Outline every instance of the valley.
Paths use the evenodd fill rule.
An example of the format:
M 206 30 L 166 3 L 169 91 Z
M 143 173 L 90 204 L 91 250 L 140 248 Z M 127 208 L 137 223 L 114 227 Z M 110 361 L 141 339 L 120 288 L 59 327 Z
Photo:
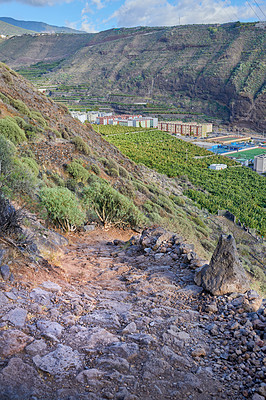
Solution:
M 256 24 L 231 23 L 222 25 L 202 25 L 150 28 L 146 27 L 113 29 L 95 34 L 67 35 L 61 34 L 38 36 L 25 35 L 11 38 L 0 43 L 0 59 L 31 79 L 38 87 L 47 88 L 51 98 L 79 109 L 92 109 L 96 107 L 117 112 L 140 112 L 176 118 L 180 115 L 189 119 L 211 120 L 235 126 L 252 128 L 262 132 L 265 128 L 265 34 L 264 25 Z

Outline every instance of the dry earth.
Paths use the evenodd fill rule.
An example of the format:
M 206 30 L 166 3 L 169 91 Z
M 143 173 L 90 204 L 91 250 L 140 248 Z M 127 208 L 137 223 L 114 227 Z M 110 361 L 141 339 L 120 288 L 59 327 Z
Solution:
M 241 399 L 264 400 L 266 392 L 265 377 L 265 308 L 255 312 L 248 312 L 242 307 L 245 296 L 237 294 L 215 297 L 205 294 L 193 281 L 194 272 L 176 250 L 177 246 L 166 241 L 155 251 L 141 248 L 137 239 L 125 244 L 132 234 L 117 230 L 106 232 L 98 229 L 92 232 L 69 237 L 70 241 L 60 261 L 60 268 L 53 268 L 50 272 L 36 271 L 34 281 L 32 272 L 25 274 L 22 281 L 15 276 L 14 282 L 0 281 L 0 400 L 100 400 L 104 399 L 129 400 L 162 400 L 167 399 L 188 400 Z

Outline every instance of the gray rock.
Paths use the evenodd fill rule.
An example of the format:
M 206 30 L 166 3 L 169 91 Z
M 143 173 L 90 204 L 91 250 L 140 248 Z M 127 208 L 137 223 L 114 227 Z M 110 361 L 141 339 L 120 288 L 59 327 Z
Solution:
M 25 309 L 21 308 L 16 308 L 12 310 L 7 314 L 2 319 L 9 322 L 16 327 L 21 328 L 24 326 L 26 319 L 27 315 L 27 311 Z
M 137 357 L 138 357 L 139 353 L 139 346 L 135 343 L 119 343 L 121 342 L 111 345 L 108 349 L 114 354 L 115 354 L 120 357 L 128 360 L 132 360 Z
M 120 323 L 117 315 L 114 311 L 96 310 L 86 315 L 82 316 L 80 320 L 84 323 L 90 325 L 95 325 L 108 328 L 112 327 L 113 328 L 120 328 Z
M 206 266 L 196 272 L 194 279 L 196 284 L 202 287 L 214 295 L 221 295 L 234 292 L 245 293 L 250 287 L 248 279 L 239 259 L 234 238 L 230 234 L 228 237 L 221 235 L 217 246 L 211 259 L 209 266 Z
M 5 264 L 0 267 L 0 272 L 3 279 L 3 280 L 7 281 L 10 277 L 11 273 L 11 271 L 8 265 Z
M 51 393 L 49 393 L 46 386 L 42 381 L 38 375 L 37 371 L 31 366 L 23 361 L 22 359 L 14 357 L 9 362 L 7 366 L 3 368 L 0 374 L 0 386 L 1 390 L 0 399 L 21 400 L 45 399 L 52 398 Z
M 44 320 L 41 320 L 36 323 L 37 327 L 41 332 L 41 333 L 49 338 L 54 339 L 54 338 L 57 339 L 61 337 L 64 327 L 58 323 L 56 322 L 52 322 Z
M 37 356 L 33 357 L 33 361 L 37 367 L 43 371 L 50 373 L 52 375 L 62 376 L 70 374 L 71 370 L 75 371 L 79 369 L 83 366 L 82 360 L 80 355 L 77 351 L 72 349 L 71 347 L 59 344 L 56 350 L 48 354 L 43 357 Z
M 53 282 L 49 281 L 46 281 L 41 284 L 41 287 L 50 292 L 57 292 L 62 290 L 61 286 L 60 286 L 57 284 Z
M 8 357 L 15 354 L 20 352 L 30 343 L 34 340 L 33 338 L 18 330 L 8 330 L 0 332 L 0 352 L 1 356 L 6 357 Z
M 135 323 L 136 322 L 132 322 L 126 326 L 122 331 L 123 334 L 128 334 L 135 333 L 137 329 L 137 327 Z
M 92 328 L 81 330 L 79 330 L 76 334 L 72 336 L 68 339 L 70 343 L 74 346 L 78 344 L 79 346 L 83 346 L 89 349 L 97 349 L 114 343 L 119 342 L 119 338 L 117 336 L 102 328 L 94 327 L 96 328 Z
M 37 287 L 38 288 L 33 289 L 31 293 L 30 294 L 30 298 L 36 303 L 47 306 L 51 305 L 51 301 L 50 300 L 52 296 L 52 293 Z
M 44 340 L 40 339 L 42 340 L 36 340 L 25 348 L 26 352 L 31 355 L 34 356 L 38 354 L 40 355 L 45 349 L 46 351 L 47 346 Z
M 85 232 L 90 232 L 94 230 L 95 230 L 96 226 L 97 225 L 91 224 L 89 225 L 85 225 L 83 228 Z
M 203 290 L 204 289 L 196 285 L 187 285 L 185 288 L 181 289 L 178 290 L 179 293 L 182 293 L 188 295 L 186 296 L 191 296 L 200 294 Z
M 9 302 L 6 296 L 1 292 L 0 293 L 0 307 L 3 307 L 9 304 Z
M 89 369 L 81 371 L 77 376 L 76 379 L 79 383 L 84 384 L 88 384 L 93 380 L 99 379 L 104 375 L 103 371 L 101 371 L 98 369 L 92 368 L 94 369 Z

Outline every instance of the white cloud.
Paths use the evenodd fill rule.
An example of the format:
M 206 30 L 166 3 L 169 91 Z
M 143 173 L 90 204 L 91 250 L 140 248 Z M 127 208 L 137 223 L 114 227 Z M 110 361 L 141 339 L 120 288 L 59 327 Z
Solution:
M 34 6 L 52 6 L 56 4 L 69 3 L 73 1 L 74 0 L 15 0 L 18 2 L 29 5 Z M 14 1 L 12 0 L 0 0 L 0 4 L 3 3 L 10 3 Z
M 82 10 L 81 15 L 88 14 L 86 13 L 91 13 L 93 12 L 88 2 L 86 2 L 85 6 Z
M 200 1 L 194 0 L 182 0 L 176 1 L 172 4 L 167 0 L 126 0 L 124 4 L 109 17 L 105 22 L 115 19 L 117 22 L 117 26 L 133 27 L 134 26 L 171 26 L 181 24 L 217 23 L 219 23 L 246 19 L 254 17 L 252 10 L 245 6 L 241 7 L 231 5 L 230 1 L 224 0 L 204 0 Z
M 101 0 L 91 0 L 91 3 L 96 6 L 98 10 L 103 8 L 104 6 Z
M 84 15 L 82 18 L 81 27 L 80 29 L 83 31 L 90 33 L 96 33 L 98 32 L 92 22 L 89 21 L 88 17 Z

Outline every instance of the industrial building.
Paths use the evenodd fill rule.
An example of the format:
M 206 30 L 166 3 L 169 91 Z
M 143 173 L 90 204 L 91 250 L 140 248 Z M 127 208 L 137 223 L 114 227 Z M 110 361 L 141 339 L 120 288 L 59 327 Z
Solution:
M 143 115 L 110 115 L 108 116 L 100 116 L 96 118 L 96 124 L 105 125 L 118 125 L 130 127 L 156 128 L 158 127 L 158 118 L 146 117 L 141 116 Z
M 180 135 L 195 136 L 206 137 L 207 133 L 211 133 L 212 131 L 212 124 L 210 123 L 206 123 L 202 124 L 194 122 L 190 122 L 174 121 L 162 121 L 158 123 L 158 129 L 164 131 L 169 132 L 173 134 Z
M 254 159 L 254 170 L 259 173 L 265 173 L 266 171 L 266 154 L 260 154 L 262 155 L 255 156 Z

